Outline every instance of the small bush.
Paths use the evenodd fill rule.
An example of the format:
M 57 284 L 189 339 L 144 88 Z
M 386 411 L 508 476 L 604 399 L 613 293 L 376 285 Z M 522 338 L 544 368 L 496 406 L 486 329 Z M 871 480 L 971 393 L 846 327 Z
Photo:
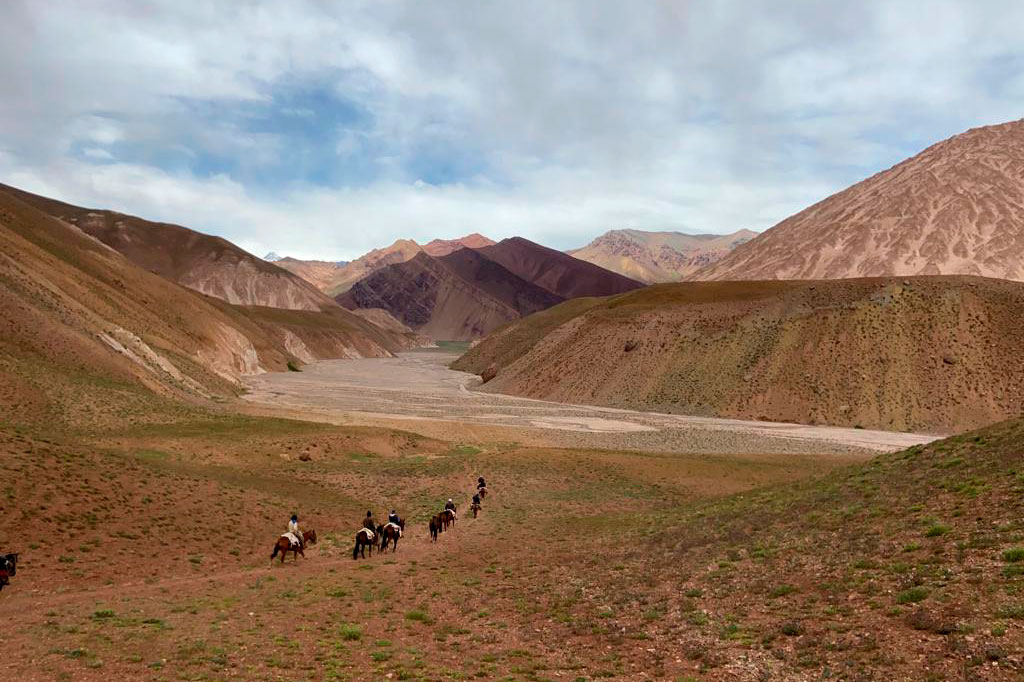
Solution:
M 913 587 L 898 594 L 897 599 L 898 603 L 902 604 L 917 603 L 922 601 L 928 597 L 928 590 L 922 587 Z
M 294 372 L 302 372 L 301 368 L 297 362 L 291 360 L 287 362 L 287 367 L 289 371 Z
M 804 630 L 801 624 L 796 622 L 791 621 L 783 624 L 781 628 L 782 633 L 787 636 L 799 636 L 803 634 Z
M 769 594 L 769 598 L 777 598 L 789 595 L 796 591 L 796 587 L 786 584 L 775 587 Z
M 345 624 L 339 627 L 339 634 L 343 640 L 350 641 L 357 641 L 362 638 L 363 630 L 360 625 L 352 624 Z
M 1008 563 L 1017 563 L 1024 560 L 1024 547 L 1016 547 L 1004 551 L 1002 555 L 1003 560 Z
M 407 620 L 421 622 L 429 624 L 433 622 L 429 615 L 425 611 L 417 609 L 410 611 L 405 614 L 405 619 Z
M 926 537 L 937 537 L 942 536 L 950 532 L 951 528 L 948 526 L 940 524 L 935 524 L 928 529 L 925 534 Z

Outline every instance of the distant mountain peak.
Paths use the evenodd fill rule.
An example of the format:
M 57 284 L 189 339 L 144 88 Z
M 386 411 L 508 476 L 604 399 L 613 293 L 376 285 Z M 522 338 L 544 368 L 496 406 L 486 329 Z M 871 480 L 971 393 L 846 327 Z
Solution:
M 276 262 L 282 260 L 282 257 L 275 252 L 271 251 L 264 256 L 263 259 L 268 262 Z
M 693 234 L 676 231 L 645 231 L 633 229 L 615 229 L 602 234 L 585 247 L 567 252 L 572 256 L 646 283 L 668 282 L 689 279 L 699 270 L 727 255 L 733 248 L 755 237 L 757 233 L 744 229 L 730 234 Z

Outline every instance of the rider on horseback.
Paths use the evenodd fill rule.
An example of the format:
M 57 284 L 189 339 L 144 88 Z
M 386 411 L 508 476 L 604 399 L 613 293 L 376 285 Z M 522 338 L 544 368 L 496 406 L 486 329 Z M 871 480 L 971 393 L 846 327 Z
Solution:
M 291 534 L 296 539 L 292 544 L 297 544 L 300 548 L 304 549 L 302 533 L 299 527 L 297 514 L 293 514 L 288 524 L 288 528 L 287 533 Z
M 483 477 L 482 476 L 478 478 L 478 480 L 477 484 L 478 490 L 482 488 L 486 487 L 485 482 Z
M 457 511 L 456 510 L 456 506 L 452 498 L 449 498 L 446 503 L 444 508 L 453 512 Z
M 365 528 L 375 532 L 376 528 L 371 511 L 367 511 L 366 516 L 363 521 L 363 528 Z
M 395 510 L 393 508 L 388 516 L 388 523 L 392 523 L 396 526 L 400 526 L 400 519 Z
M 479 494 L 477 493 L 478 494 L 474 494 L 472 500 L 472 504 L 478 507 L 481 505 L 481 499 Z

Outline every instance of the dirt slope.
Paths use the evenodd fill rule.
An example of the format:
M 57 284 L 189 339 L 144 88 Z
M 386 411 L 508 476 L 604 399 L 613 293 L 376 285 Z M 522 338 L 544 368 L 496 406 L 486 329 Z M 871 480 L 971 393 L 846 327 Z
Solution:
M 552 400 L 720 416 L 928 432 L 955 432 L 1020 414 L 1024 407 L 1024 284 L 963 276 L 829 281 L 692 283 L 661 285 L 597 301 L 572 302 L 518 322 L 482 341 L 452 367 L 481 374 L 493 366 L 498 375 L 484 387 L 492 391 Z
M 497 264 L 482 258 L 471 249 L 463 249 L 439 260 L 422 252 L 409 261 L 389 266 L 360 281 L 336 299 L 347 308 L 382 308 L 417 332 L 439 340 L 469 340 L 478 338 L 499 326 L 559 301 L 557 297 L 520 279 Z
M 190 288 L 232 303 L 304 310 L 319 310 L 333 307 L 332 302 L 308 282 L 273 264 L 246 252 L 225 239 L 200 233 L 185 227 L 166 223 L 158 223 L 110 211 L 82 208 L 1 185 L 0 189 L 13 195 L 44 212 L 73 224 L 82 230 L 123 254 L 136 265 Z
M 648 284 L 669 282 L 689 279 L 696 271 L 722 258 L 737 246 L 755 237 L 757 233 L 745 229 L 728 235 L 705 234 L 687 234 L 679 232 L 652 232 L 628 229 L 608 231 L 583 248 L 568 251 L 569 255 L 631 278 Z
M 272 261 L 275 265 L 289 271 L 305 280 L 321 291 L 328 289 L 339 275 L 339 271 L 349 263 L 343 262 L 312 260 L 302 260 L 289 257 L 280 257 Z
M 432 256 L 437 257 L 444 256 L 463 248 L 468 248 L 475 249 L 495 244 L 494 241 L 478 233 L 472 233 L 472 234 L 456 239 L 449 240 L 435 239 L 423 246 L 423 250 Z
M 236 393 L 240 375 L 285 369 L 288 362 L 302 363 L 324 358 L 385 356 L 402 347 L 396 334 L 382 330 L 336 305 L 322 312 L 238 306 L 197 293 L 143 269 L 73 225 L 49 216 L 6 192 L 0 191 L 0 377 L 0 404 L 9 422 L 42 416 L 83 421 L 106 409 L 132 409 L 141 392 L 174 400 L 203 398 Z
M 556 250 L 548 248 L 519 237 L 504 239 L 497 244 L 477 249 L 485 257 L 500 264 L 519 277 L 545 289 L 555 295 L 565 299 L 587 296 L 603 296 L 621 293 L 641 287 L 641 283 Z
M 1024 121 L 1013 122 L 974 129 L 940 142 L 888 170 L 879 173 L 792 216 L 696 274 L 695 279 L 811 279 L 923 274 L 966 274 L 1020 280 L 1024 277 Z

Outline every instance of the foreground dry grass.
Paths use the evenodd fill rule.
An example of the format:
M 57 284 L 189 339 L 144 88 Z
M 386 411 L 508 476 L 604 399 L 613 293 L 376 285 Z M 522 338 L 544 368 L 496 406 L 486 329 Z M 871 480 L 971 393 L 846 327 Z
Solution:
M 2 429 L 0 472 L 5 511 L 3 540 L 24 552 L 19 574 L 0 598 L 5 620 L 2 670 L 21 680 L 153 679 L 532 680 L 657 679 L 688 680 L 954 680 L 1021 679 L 1022 563 L 1020 424 L 1013 424 L 856 465 L 837 459 L 802 456 L 720 457 L 526 448 L 497 442 L 474 447 L 385 430 L 224 416 L 51 438 L 37 432 Z M 413 523 L 396 553 L 353 563 L 350 540 L 367 506 L 379 514 L 394 506 Z M 435 545 L 427 539 L 424 521 L 451 494 L 463 502 L 479 474 L 487 476 L 493 492 L 480 519 L 464 518 Z M 293 509 L 322 537 L 305 561 L 268 565 L 270 546 Z

